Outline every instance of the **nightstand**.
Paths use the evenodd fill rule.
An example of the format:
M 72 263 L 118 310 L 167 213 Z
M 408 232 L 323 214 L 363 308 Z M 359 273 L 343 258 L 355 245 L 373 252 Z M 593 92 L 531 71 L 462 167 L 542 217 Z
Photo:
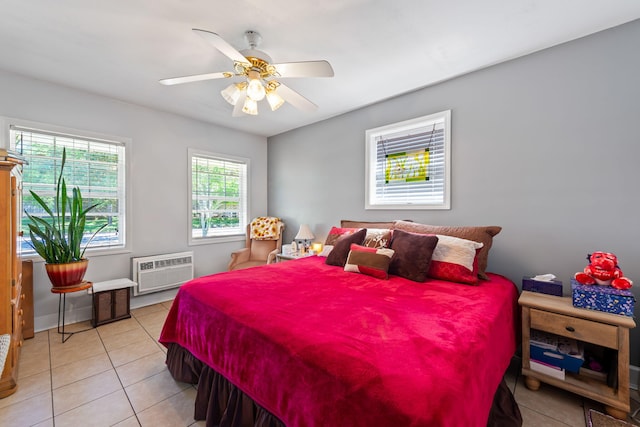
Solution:
M 604 404 L 607 413 L 619 419 L 625 419 L 630 410 L 629 383 L 629 330 L 636 326 L 632 317 L 573 307 L 571 297 L 560 297 L 526 291 L 523 291 L 519 299 L 522 310 L 522 370 L 527 388 L 537 390 L 542 382 L 567 390 Z M 607 385 L 607 381 L 593 378 L 589 376 L 567 372 L 564 379 L 559 379 L 531 369 L 530 360 L 530 332 L 532 328 L 613 350 L 616 355 L 613 365 L 617 367 L 617 378 L 612 386 Z
M 276 262 L 279 262 L 287 260 L 293 260 L 310 256 L 314 255 L 312 254 L 306 253 L 302 254 L 298 252 L 295 253 L 287 254 L 280 253 L 276 255 Z

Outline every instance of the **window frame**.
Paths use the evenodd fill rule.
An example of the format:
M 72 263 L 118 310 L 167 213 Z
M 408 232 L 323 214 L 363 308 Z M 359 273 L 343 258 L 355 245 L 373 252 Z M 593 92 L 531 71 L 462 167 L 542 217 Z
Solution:
M 188 166 L 188 193 L 187 191 L 188 203 L 187 223 L 188 231 L 188 246 L 211 244 L 238 241 L 244 241 L 246 237 L 246 227 L 249 221 L 250 205 L 250 159 L 247 158 L 192 148 L 188 148 L 188 154 L 187 158 Z M 194 238 L 192 225 L 193 205 L 193 161 L 194 157 L 206 158 L 221 161 L 225 161 L 244 164 L 246 169 L 244 195 L 245 202 L 244 213 L 244 219 L 240 219 L 239 231 L 226 234 Z
M 451 109 L 439 112 L 371 129 L 366 130 L 365 135 L 365 210 L 372 210 L 447 210 L 451 208 Z M 442 199 L 441 203 L 405 203 L 390 202 L 376 197 L 377 181 L 376 177 L 377 165 L 377 146 L 378 138 L 391 134 L 396 134 L 400 132 L 410 132 L 411 130 L 428 127 L 444 120 L 444 159 L 438 164 L 444 168 Z
M 121 145 L 124 151 L 124 164 L 123 171 L 124 177 L 123 196 L 121 201 L 124 205 L 124 209 L 121 228 L 125 228 L 122 232 L 123 244 L 107 247 L 87 247 L 86 252 L 87 257 L 113 255 L 132 252 L 131 232 L 132 210 L 132 195 L 130 174 L 131 152 L 132 138 L 125 137 L 56 125 L 8 117 L 0 117 L 0 125 L 3 130 L 0 145 L 14 151 L 11 135 L 13 127 L 49 134 L 55 134 L 60 136 Z M 24 259 L 39 262 L 44 260 L 33 250 L 21 253 Z M 25 215 L 23 210 L 21 220 Z M 27 240 L 26 234 L 22 239 Z

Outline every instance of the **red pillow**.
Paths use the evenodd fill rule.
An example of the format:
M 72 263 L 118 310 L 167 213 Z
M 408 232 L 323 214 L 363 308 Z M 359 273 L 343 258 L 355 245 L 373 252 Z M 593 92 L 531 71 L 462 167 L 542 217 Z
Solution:
M 330 230 L 327 236 L 324 244 L 325 246 L 330 245 L 334 245 L 337 240 L 342 236 L 348 234 L 352 234 L 360 230 L 360 228 L 342 228 L 333 226 Z
M 382 279 L 388 279 L 388 269 L 395 251 L 385 248 L 375 248 L 367 247 L 355 244 L 351 244 L 348 257 L 344 267 L 344 271 L 359 273 Z
M 440 279 L 454 282 L 474 285 L 478 283 L 478 256 L 483 246 L 482 243 L 450 236 L 438 235 L 438 242 L 432 256 L 430 267 L 427 275 L 432 278 Z

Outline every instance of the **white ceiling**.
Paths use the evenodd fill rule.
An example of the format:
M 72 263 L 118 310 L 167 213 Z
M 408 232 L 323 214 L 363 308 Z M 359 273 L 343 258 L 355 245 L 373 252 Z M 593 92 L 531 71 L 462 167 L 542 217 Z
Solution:
M 422 87 L 640 18 L 640 0 L 351 0 L 246 0 L 224 1 L 199 0 L 3 0 L 0 18 L 0 69 L 265 136 L 269 136 L 318 121 Z M 331 78 L 287 79 L 286 84 L 318 105 L 319 109 L 313 113 L 300 112 L 289 104 L 272 113 L 265 101 L 260 102 L 260 116 L 231 117 L 232 107 L 218 94 L 230 81 L 214 80 L 171 86 L 159 85 L 158 79 L 178 76 L 232 70 L 231 61 L 193 32 L 192 27 L 217 33 L 239 50 L 247 48 L 242 35 L 245 30 L 256 30 L 264 37 L 260 49 L 268 53 L 276 63 L 325 59 L 332 64 L 336 76 Z

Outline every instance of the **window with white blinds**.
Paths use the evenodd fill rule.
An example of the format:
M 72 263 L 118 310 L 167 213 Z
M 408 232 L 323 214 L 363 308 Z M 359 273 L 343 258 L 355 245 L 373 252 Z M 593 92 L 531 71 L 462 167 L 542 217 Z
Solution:
M 213 240 L 217 241 L 236 240 L 244 237 L 247 223 L 248 201 L 248 159 L 239 158 L 216 154 L 196 151 L 189 149 L 190 189 L 191 200 L 190 207 L 190 221 L 189 240 L 190 244 L 209 243 Z
M 72 187 L 78 187 L 81 192 L 85 209 L 94 203 L 99 205 L 88 213 L 83 242 L 87 241 L 102 224 L 109 224 L 93 238 L 88 247 L 88 252 L 97 249 L 121 249 L 125 247 L 125 211 L 126 197 L 125 177 L 126 173 L 125 160 L 125 143 L 121 141 L 111 141 L 11 125 L 9 129 L 11 148 L 24 156 L 27 163 L 23 169 L 23 210 L 33 215 L 47 218 L 47 214 L 34 199 L 29 190 L 32 190 L 52 205 L 56 190 L 55 183 L 60 170 L 63 150 L 66 149 L 66 161 L 64 174 L 69 194 Z M 35 255 L 35 252 L 27 242 L 22 241 L 22 255 Z M 28 236 L 27 216 L 23 213 L 22 224 L 22 231 Z
M 450 209 L 450 110 L 377 128 L 366 131 L 366 150 L 365 209 Z

